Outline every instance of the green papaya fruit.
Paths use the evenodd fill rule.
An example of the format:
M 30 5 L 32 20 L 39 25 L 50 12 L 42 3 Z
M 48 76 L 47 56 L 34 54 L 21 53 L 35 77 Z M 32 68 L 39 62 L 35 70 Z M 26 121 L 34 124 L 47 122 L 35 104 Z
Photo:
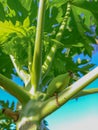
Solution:
M 69 72 L 68 72 L 64 74 L 62 74 L 54 78 L 50 83 L 47 89 L 46 95 L 48 96 L 46 97 L 54 96 L 55 93 L 59 93 L 68 86 L 69 82 L 71 78 L 71 76 Z

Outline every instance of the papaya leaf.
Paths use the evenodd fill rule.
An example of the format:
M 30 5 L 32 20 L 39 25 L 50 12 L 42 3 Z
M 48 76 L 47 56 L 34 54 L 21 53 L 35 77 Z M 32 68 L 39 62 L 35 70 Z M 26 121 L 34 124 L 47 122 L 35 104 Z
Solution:
M 13 130 L 15 130 L 15 124 L 12 119 L 8 117 L 2 113 L 2 110 L 6 108 L 9 108 L 13 110 L 15 109 L 14 106 L 14 102 L 10 103 L 9 101 L 0 100 L 0 129 L 10 129 L 11 130 L 12 128 L 12 123 L 13 125 Z
M 11 0 L 7 0 L 6 6 L 8 10 L 8 13 L 7 14 L 9 19 L 14 23 L 16 23 L 14 22 L 18 20 L 19 21 L 20 19 L 20 22 L 24 22 L 23 21 L 27 16 L 28 12 L 27 11 L 21 4 L 19 0 L 13 0 L 15 1 Z M 11 14 L 13 15 L 10 15 L 13 10 L 15 14 L 16 15 Z M 16 5 L 17 5 L 17 6 L 16 7 Z
M 15 103 L 13 102 L 8 101 L 10 100 L 4 101 L 5 100 L 0 100 L 0 107 L 5 108 L 10 108 L 11 110 L 15 110 Z
M 5 14 L 4 9 L 2 4 L 0 2 L 0 20 L 2 20 L 2 22 L 5 18 Z
M 52 41 L 57 44 L 59 45 L 57 46 L 65 46 L 63 44 L 55 39 L 51 39 L 51 41 Z
M 11 74 L 14 73 L 13 68 L 13 66 L 10 59 L 8 55 L 4 54 L 0 48 L 0 73 L 4 75 L 9 78 L 12 78 Z
M 51 6 L 55 6 L 59 7 L 69 1 L 70 0 L 52 0 L 54 1 L 49 1 L 49 5 Z
M 34 0 L 26 0 L 24 3 L 24 0 L 18 0 L 24 8 L 28 11 L 30 11 L 32 6 L 33 3 L 34 5 Z
M 23 22 L 23 27 L 29 27 L 30 25 L 30 20 L 28 16 L 27 17 Z
M 28 62 L 27 60 L 28 58 L 28 48 L 27 50 L 29 42 L 33 42 L 32 46 L 33 48 L 34 43 L 34 39 L 33 35 L 34 37 L 35 28 L 33 26 L 28 28 L 29 27 L 25 27 L 30 25 L 29 24 L 29 18 L 28 18 L 24 20 L 24 24 L 23 27 L 20 23 L 20 22 L 17 21 L 15 25 L 10 21 L 0 22 L 0 46 L 5 54 L 9 55 L 13 55 L 17 63 L 20 67 L 27 66 Z M 28 25 L 27 25 L 26 21 L 28 20 Z
M 48 8 L 46 11 L 45 16 L 44 29 L 45 32 L 51 33 L 53 30 L 53 28 L 55 28 L 57 24 L 58 27 L 58 22 L 56 18 L 58 17 L 59 13 L 58 9 L 55 7 L 51 7 L 53 8 Z
M 77 65 L 84 65 L 90 62 L 89 61 L 88 59 L 82 59 L 78 58 L 76 62 Z
M 85 9 L 95 13 L 98 13 L 98 10 L 96 10 L 98 7 L 98 1 L 96 0 L 97 1 L 91 0 L 93 1 L 85 0 L 73 0 L 73 2 L 72 2 L 74 5 Z
M 98 25 L 98 21 L 97 23 L 98 19 L 98 10 L 95 9 L 98 8 L 98 1 L 95 1 L 91 0 L 93 1 L 80 0 L 76 1 L 78 0 L 74 0 L 73 2 L 73 6 L 74 5 L 83 9 L 88 10 L 91 14 L 92 12 L 93 16 L 91 20 L 91 23 L 94 24 Z M 88 15 L 85 16 L 88 17 Z M 96 24 L 95 22 L 96 19 Z M 98 33 L 98 28 L 97 31 Z M 93 19 L 93 20 L 92 21 L 92 19 Z
M 84 24 L 81 19 L 81 15 L 83 12 L 84 11 L 85 12 L 83 9 L 75 7 L 76 6 L 72 6 L 72 10 L 74 17 L 75 22 L 77 31 L 78 32 L 78 36 L 79 34 L 82 41 L 83 43 L 84 41 L 84 46 L 86 50 L 86 52 L 87 52 L 89 56 L 91 56 L 93 48 L 92 48 L 90 44 L 94 42 L 94 37 L 90 37 L 89 34 L 87 37 L 86 32 L 88 32 L 89 28 L 88 30 L 87 26 L 84 26 Z M 89 23 L 90 21 L 90 16 L 91 16 L 89 12 L 87 13 L 89 16 Z
M 94 64 L 88 64 L 84 66 L 77 69 L 78 71 L 84 75 L 84 74 L 88 73 L 91 68 L 95 66 Z

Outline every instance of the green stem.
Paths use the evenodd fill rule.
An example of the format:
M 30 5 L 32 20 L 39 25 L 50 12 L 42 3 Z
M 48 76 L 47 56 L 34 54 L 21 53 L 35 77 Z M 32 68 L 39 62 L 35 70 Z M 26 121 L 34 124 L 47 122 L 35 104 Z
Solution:
M 46 0 L 40 0 L 39 6 L 38 17 L 37 27 L 36 34 L 35 44 L 34 53 L 33 61 L 32 70 L 32 78 L 31 79 L 32 85 L 34 88 L 34 90 L 35 92 L 38 87 L 40 82 L 41 77 L 41 73 L 42 59 L 42 42 L 43 28 L 44 16 L 45 4 Z
M 33 61 L 32 54 L 32 43 L 30 42 L 28 42 L 28 68 L 31 75 L 32 63 L 32 59 Z
M 1 74 L 0 75 L 0 86 L 1 86 L 7 91 L 14 96 L 23 104 L 27 103 L 31 98 L 31 95 L 30 94 L 25 91 L 27 90 L 25 90 L 21 87 L 20 87 L 12 81 L 6 77 Z
M 60 105 L 59 107 L 58 107 L 56 103 L 56 99 L 57 98 L 53 97 L 45 101 L 44 104 L 42 112 L 42 118 L 46 117 L 48 115 L 57 109 L 64 104 L 74 97 L 77 95 L 75 94 L 77 94 L 89 84 L 93 81 L 98 78 L 98 67 L 96 67 L 96 68 L 84 76 L 76 82 L 70 86 L 69 87 L 69 88 L 66 92 L 66 89 L 62 92 L 58 94 L 58 101 Z
M 24 119 L 22 123 L 20 122 L 15 125 L 17 126 L 16 130 L 41 130 L 40 127 L 40 123 L 33 122 L 33 120 L 29 121 L 28 117 L 27 119 L 26 117 L 25 120 Z M 23 123 L 25 124 L 22 124 Z
M 14 67 L 15 67 L 17 73 L 20 78 L 24 81 L 25 85 L 27 85 L 30 79 L 30 77 L 28 73 L 22 69 L 20 69 L 15 61 L 14 57 L 11 55 L 10 56 L 10 57 Z
M 78 98 L 84 96 L 86 96 L 90 94 L 98 93 L 98 88 L 90 88 L 92 89 L 84 90 L 83 90 L 74 96 L 72 99 Z
M 71 10 L 71 2 L 68 2 L 66 11 L 65 16 L 60 27 L 58 32 L 56 36 L 56 40 L 60 41 L 65 28 L 67 24 L 67 22 L 69 18 Z
M 46 59 L 43 64 L 42 67 L 42 72 L 43 80 L 49 71 L 51 66 L 56 52 L 58 48 L 58 44 L 55 44 L 54 42 L 53 46 L 52 46 L 50 51 L 47 57 L 46 58 Z M 66 11 L 65 16 L 62 22 L 58 32 L 56 36 L 56 40 L 59 41 L 60 41 L 65 28 L 67 24 L 68 19 L 71 11 L 71 2 L 68 2 Z

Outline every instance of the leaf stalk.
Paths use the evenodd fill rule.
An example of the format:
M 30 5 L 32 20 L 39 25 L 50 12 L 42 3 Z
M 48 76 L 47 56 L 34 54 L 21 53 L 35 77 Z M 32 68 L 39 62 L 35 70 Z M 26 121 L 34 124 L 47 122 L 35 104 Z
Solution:
M 53 45 L 50 50 L 50 51 L 45 60 L 42 66 L 42 78 L 44 79 L 48 73 L 51 67 L 54 57 L 59 45 L 54 43 L 53 44 Z M 71 2 L 69 1 L 67 5 L 67 7 L 66 11 L 65 16 L 62 22 L 58 32 L 56 36 L 56 40 L 59 41 L 60 41 L 65 28 L 67 24 L 67 22 L 69 18 L 71 10 Z
M 39 5 L 38 18 L 37 25 L 36 36 L 35 43 L 34 54 L 32 68 L 32 74 L 31 79 L 32 87 L 34 87 L 34 91 L 35 93 L 40 83 L 41 76 L 41 72 L 42 60 L 42 42 L 43 30 L 44 16 L 45 4 L 46 0 L 40 0 Z

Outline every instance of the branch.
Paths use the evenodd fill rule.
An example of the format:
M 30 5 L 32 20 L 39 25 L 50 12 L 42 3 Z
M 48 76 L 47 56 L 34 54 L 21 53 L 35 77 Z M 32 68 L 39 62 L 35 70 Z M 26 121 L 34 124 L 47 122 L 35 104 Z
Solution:
M 32 66 L 32 61 L 33 57 L 32 56 L 32 43 L 30 42 L 28 42 L 28 69 L 31 76 Z
M 56 99 L 57 98 L 53 97 L 45 101 L 44 104 L 42 111 L 42 118 L 48 115 L 57 109 L 71 99 L 77 95 L 75 94 L 77 94 L 84 88 L 93 81 L 97 78 L 98 78 L 98 67 L 97 67 L 90 72 L 81 78 L 70 86 L 69 85 L 69 89 L 66 90 L 66 89 L 58 95 L 58 101 L 60 105 L 59 107 L 57 106 Z
M 54 57 L 59 45 L 54 43 L 53 42 L 53 46 L 52 46 L 50 51 L 46 58 L 46 60 L 44 62 L 42 66 L 42 72 L 43 80 L 49 71 L 52 64 L 52 62 L 54 58 Z M 72 1 L 68 2 L 66 11 L 65 16 L 62 22 L 58 32 L 56 36 L 56 40 L 59 41 L 60 41 L 65 28 L 67 24 L 68 19 L 70 14 L 71 8 L 71 2 Z
M 42 42 L 43 28 L 44 16 L 45 4 L 46 0 L 40 0 L 39 4 L 38 19 L 37 25 L 36 36 L 35 43 L 34 54 L 32 68 L 32 73 L 31 82 L 33 86 L 31 87 L 34 87 L 34 90 L 35 92 L 38 87 L 40 82 L 41 77 L 41 73 L 42 59 Z
M 14 57 L 11 55 L 10 56 L 11 60 L 14 66 L 19 77 L 20 77 L 24 82 L 26 86 L 30 80 L 30 77 L 28 73 L 27 75 L 27 72 L 22 69 L 20 69 L 15 61 Z
M 19 112 L 14 112 L 10 109 L 8 108 L 4 108 L 2 111 L 2 113 L 9 117 L 13 119 L 15 123 L 18 119 L 19 117 Z
M 77 94 L 73 97 L 72 98 L 72 99 L 82 97 L 82 96 L 86 96 L 90 94 L 93 94 L 98 93 L 98 88 L 91 88 L 93 89 L 83 90 Z
M 20 87 L 12 81 L 1 74 L 0 75 L 0 86 L 1 86 L 8 92 L 14 96 L 23 104 L 27 103 L 31 98 L 31 95 L 25 90 L 21 87 Z

